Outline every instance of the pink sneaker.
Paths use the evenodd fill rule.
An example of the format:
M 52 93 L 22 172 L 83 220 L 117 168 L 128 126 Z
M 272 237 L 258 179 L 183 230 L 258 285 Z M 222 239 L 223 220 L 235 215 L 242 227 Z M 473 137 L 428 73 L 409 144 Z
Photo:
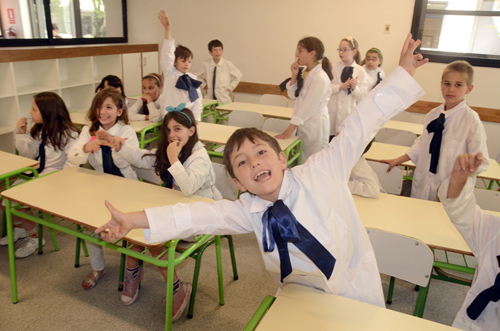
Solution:
M 126 271 L 125 274 L 125 279 L 122 283 L 124 287 L 123 288 L 121 296 L 121 302 L 125 305 L 130 305 L 136 301 L 138 294 L 139 286 L 144 274 L 143 268 L 139 267 L 136 277 L 134 277 L 132 272 Z
M 184 311 L 186 307 L 189 303 L 192 290 L 192 288 L 191 283 L 185 283 L 181 282 L 183 286 L 183 292 L 185 293 L 178 293 L 173 297 L 172 318 L 172 322 L 173 322 L 180 318 Z M 183 296 L 181 295 L 184 294 Z M 180 296 L 182 297 L 177 297 Z

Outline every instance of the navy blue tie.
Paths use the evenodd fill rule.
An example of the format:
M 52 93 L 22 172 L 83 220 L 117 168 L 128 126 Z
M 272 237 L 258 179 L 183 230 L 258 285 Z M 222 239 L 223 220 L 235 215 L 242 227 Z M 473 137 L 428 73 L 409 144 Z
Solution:
M 354 68 L 349 66 L 345 66 L 341 74 L 341 82 L 343 83 L 347 81 L 348 79 L 352 79 L 353 77 L 353 70 Z M 351 90 L 349 87 L 347 90 L 348 95 L 351 94 Z
M 216 74 L 217 66 L 214 67 L 213 76 L 213 82 L 212 86 L 213 94 L 213 98 L 214 100 L 218 99 L 216 97 L 215 91 L 216 83 Z
M 189 75 L 185 74 L 178 78 L 178 80 L 175 86 L 177 88 L 187 91 L 189 96 L 190 101 L 193 102 L 199 98 L 199 96 L 197 92 L 197 88 L 201 85 L 201 82 L 192 78 Z
M 437 173 L 437 168 L 439 160 L 441 144 L 442 140 L 442 136 L 444 128 L 445 118 L 445 114 L 442 112 L 438 118 L 430 122 L 427 126 L 427 131 L 430 133 L 434 132 L 430 145 L 429 150 L 430 155 L 431 153 L 431 158 L 429 171 L 435 174 Z
M 476 320 L 479 317 L 490 301 L 493 302 L 498 302 L 500 299 L 500 272 L 496 277 L 493 286 L 484 290 L 480 293 L 477 296 L 471 303 L 467 309 L 467 314 L 472 320 Z M 499 266 L 500 268 L 500 254 L 497 258 Z
M 120 170 L 114 163 L 112 156 L 112 152 L 110 147 L 108 146 L 101 146 L 103 165 L 104 174 L 105 173 L 110 174 L 118 176 L 124 177 Z
M 382 81 L 381 72 L 378 72 L 377 75 L 377 80 L 373 88 L 374 88 Z
M 149 110 L 147 104 L 148 104 L 146 100 L 142 100 L 143 102 L 143 104 L 141 110 L 141 114 L 145 115 L 149 115 Z
M 274 204 L 267 209 L 262 218 L 263 226 L 263 246 L 264 252 L 273 252 L 276 243 L 280 259 L 281 283 L 292 271 L 292 267 L 288 250 L 288 242 L 292 243 L 314 263 L 321 271 L 328 280 L 331 276 L 335 265 L 336 260 L 330 252 L 304 227 L 298 222 L 288 207 L 284 204 L 282 200 L 277 200 Z M 268 246 L 267 231 L 269 234 L 269 244 Z
M 35 159 L 38 160 L 39 160 L 39 167 L 37 170 L 38 174 L 39 174 L 44 170 L 45 166 L 46 158 L 45 149 L 45 145 L 42 141 L 39 146 L 39 153 L 37 158 Z M 34 177 L 34 174 L 32 173 L 26 174 L 28 173 L 25 173 L 23 174 L 29 177 Z

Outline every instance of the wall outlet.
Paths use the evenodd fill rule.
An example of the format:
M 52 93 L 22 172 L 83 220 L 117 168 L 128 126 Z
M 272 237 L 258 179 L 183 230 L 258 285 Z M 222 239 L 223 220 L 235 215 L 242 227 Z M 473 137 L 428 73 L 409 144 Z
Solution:
M 384 33 L 386 34 L 390 34 L 391 30 L 391 24 L 385 24 L 384 29 Z

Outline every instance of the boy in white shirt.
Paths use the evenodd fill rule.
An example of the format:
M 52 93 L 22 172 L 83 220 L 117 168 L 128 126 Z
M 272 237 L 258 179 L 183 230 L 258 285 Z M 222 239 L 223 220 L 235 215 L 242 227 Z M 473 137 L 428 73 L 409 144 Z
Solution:
M 202 67 L 198 76 L 202 83 L 202 89 L 206 98 L 217 100 L 220 104 L 224 104 L 232 102 L 232 93 L 242 79 L 242 73 L 234 66 L 232 62 L 222 58 L 223 52 L 223 44 L 218 40 L 211 40 L 208 45 L 209 52 L 212 58 L 202 63 Z
M 486 134 L 482 123 L 477 113 L 467 105 L 464 96 L 473 90 L 473 68 L 465 61 L 454 61 L 447 66 L 442 75 L 441 90 L 445 103 L 432 110 L 424 118 L 424 131 L 407 153 L 395 159 L 381 161 L 389 164 L 388 172 L 395 166 L 409 160 L 413 161 L 416 166 L 413 179 L 411 197 L 433 201 L 437 201 L 437 189 L 450 172 L 457 156 L 461 154 L 482 152 L 485 161 L 480 167 L 478 173 L 487 169 L 489 160 L 486 142 Z
M 224 200 L 208 203 L 180 204 L 125 214 L 114 209 L 110 203 L 106 203 L 112 214 L 111 221 L 95 231 L 107 240 L 114 241 L 124 236 L 133 228 L 145 228 L 144 232 L 147 242 L 164 242 L 170 239 L 185 237 L 195 234 L 233 234 L 255 232 L 266 268 L 279 285 L 295 283 L 380 306 L 385 307 L 379 273 L 374 253 L 364 227 L 359 217 L 347 184 L 351 170 L 360 157 L 365 147 L 387 120 L 410 105 L 423 95 L 423 91 L 412 77 L 416 68 L 428 62 L 419 54 L 413 55 L 414 50 L 421 43 L 413 41 L 410 34 L 404 43 L 399 66 L 381 85 L 377 93 L 370 93 L 344 122 L 341 135 L 332 140 L 328 147 L 310 157 L 303 165 L 286 170 L 287 164 L 286 157 L 273 137 L 253 128 L 245 128 L 236 131 L 225 146 L 224 157 L 226 168 L 238 187 L 244 193 L 237 202 Z
M 482 153 L 475 154 L 465 154 L 458 156 L 454 164 L 451 176 L 444 181 L 438 191 L 439 197 L 450 219 L 463 237 L 478 261 L 478 269 L 475 274 L 472 285 L 466 296 L 465 300 L 452 325 L 463 330 L 498 330 L 500 322 L 500 217 L 483 212 L 480 207 L 476 205 L 476 200 L 474 194 L 474 175 L 484 160 Z

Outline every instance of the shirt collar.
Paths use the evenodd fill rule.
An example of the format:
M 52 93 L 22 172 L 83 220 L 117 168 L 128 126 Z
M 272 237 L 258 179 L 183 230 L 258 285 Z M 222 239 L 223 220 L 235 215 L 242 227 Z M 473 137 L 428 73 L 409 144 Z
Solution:
M 213 67 L 217 66 L 220 67 L 223 63 L 223 58 L 220 59 L 218 64 L 215 63 L 213 59 L 214 58 L 210 59 L 211 63 L 212 68 Z
M 447 118 L 460 111 L 460 109 L 461 109 L 466 106 L 466 100 L 464 99 L 463 101 L 456 106 L 451 109 L 444 111 L 445 104 L 442 105 L 441 113 L 443 113 L 445 114 L 445 118 Z
M 291 171 L 285 169 L 283 179 L 278 198 L 284 201 L 288 198 L 291 192 L 293 185 L 293 176 Z M 273 204 L 273 202 L 263 199 L 257 196 L 253 196 L 249 210 L 251 214 L 256 213 L 264 212 L 269 206 Z

